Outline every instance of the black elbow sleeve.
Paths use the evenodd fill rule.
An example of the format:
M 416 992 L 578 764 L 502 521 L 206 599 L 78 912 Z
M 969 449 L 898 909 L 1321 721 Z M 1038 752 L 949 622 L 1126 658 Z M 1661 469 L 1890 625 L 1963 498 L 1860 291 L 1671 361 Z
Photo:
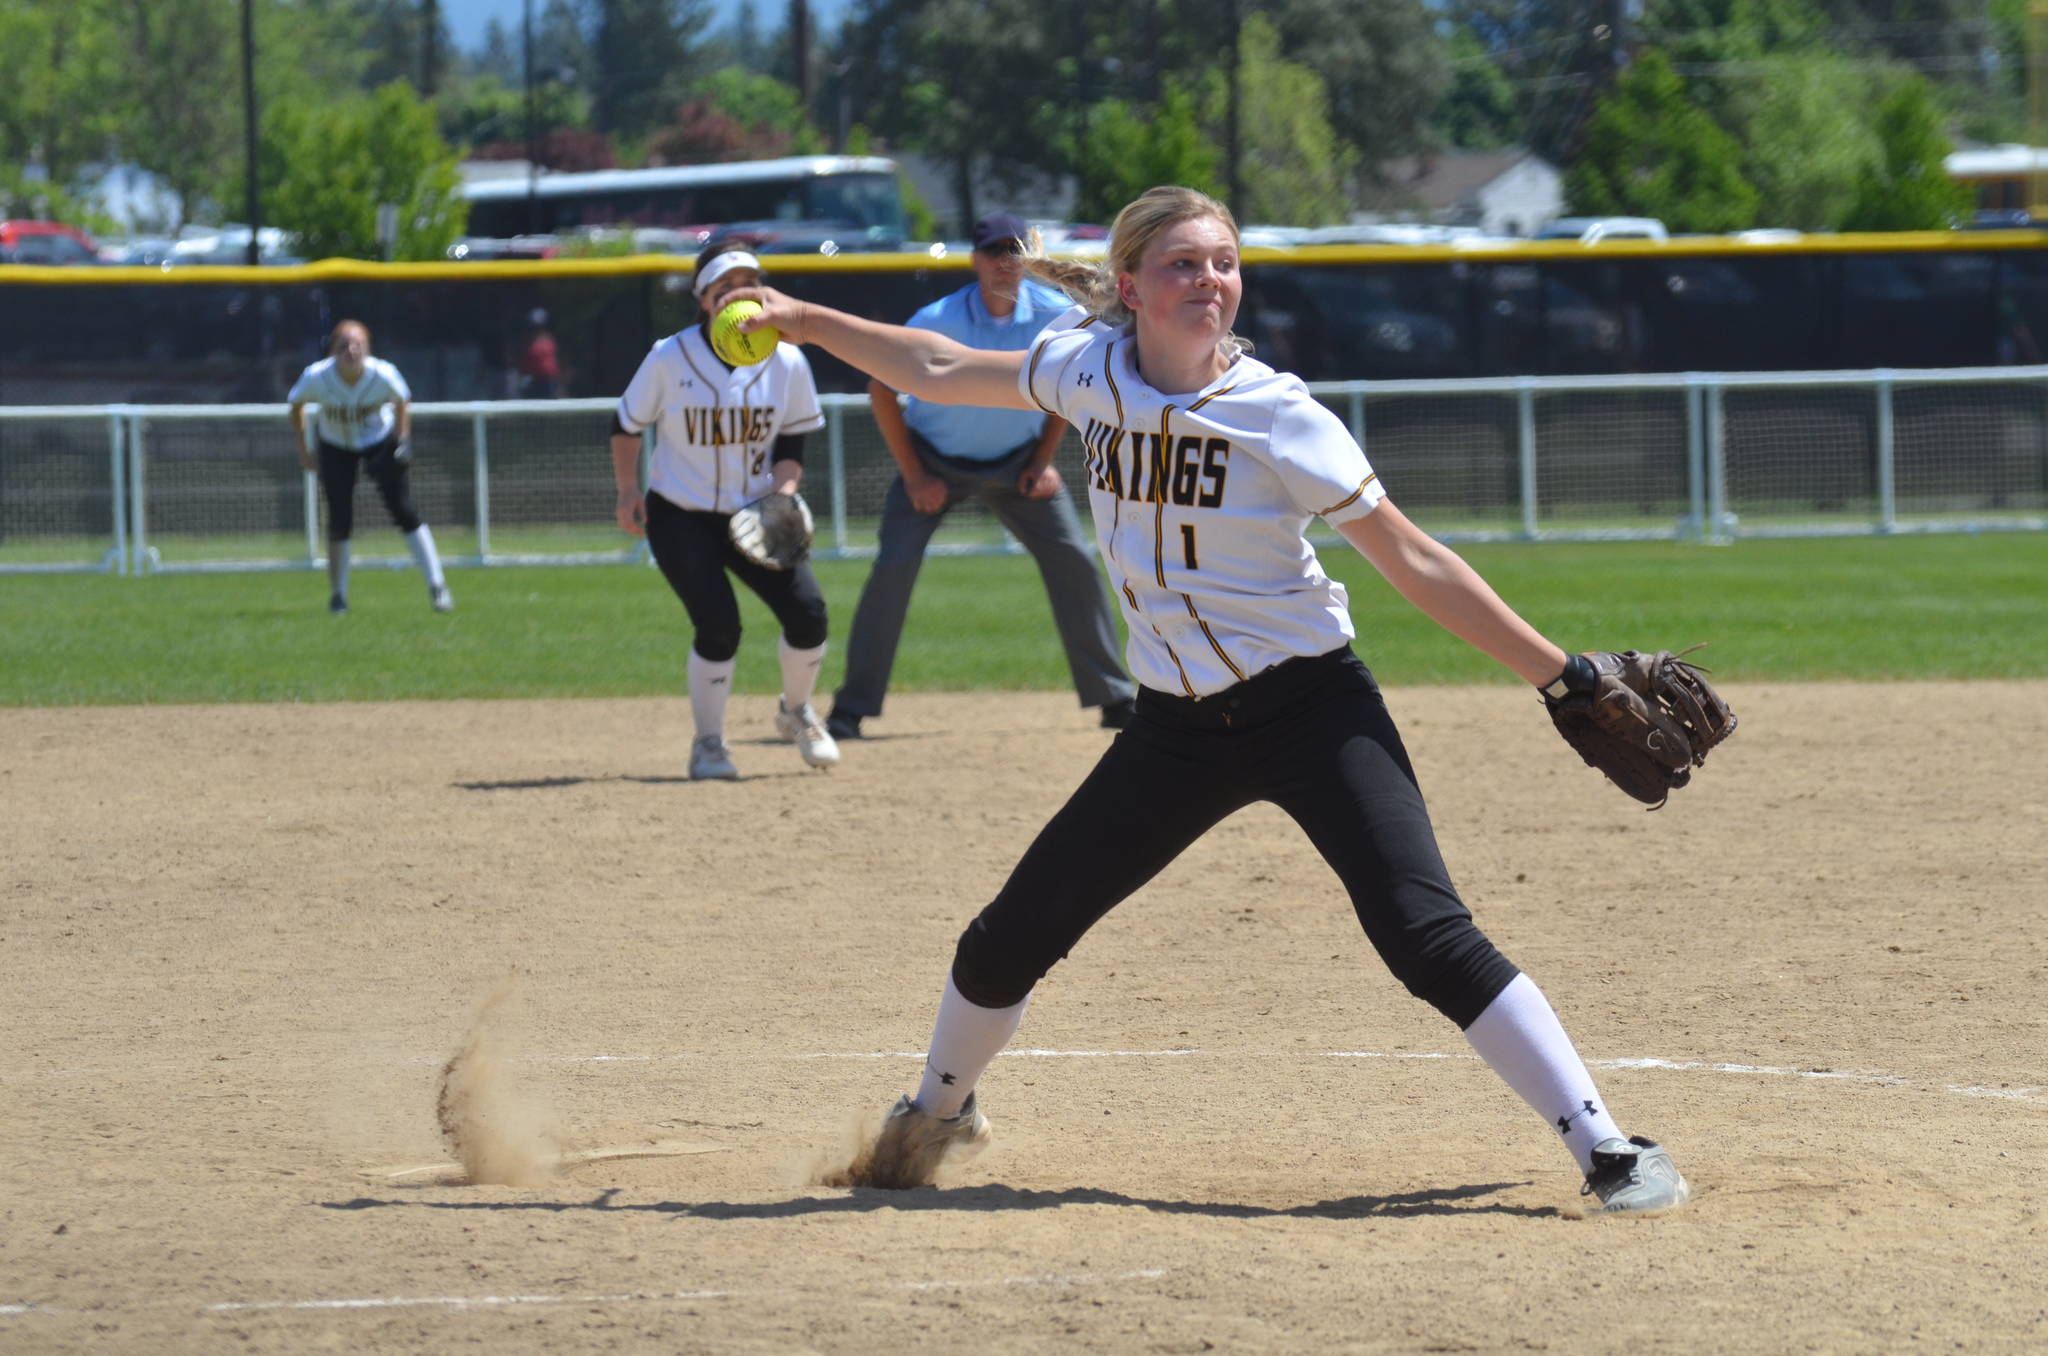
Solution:
M 778 461 L 788 460 L 802 464 L 804 460 L 806 435 L 801 433 L 780 435 L 775 440 L 773 460 Z

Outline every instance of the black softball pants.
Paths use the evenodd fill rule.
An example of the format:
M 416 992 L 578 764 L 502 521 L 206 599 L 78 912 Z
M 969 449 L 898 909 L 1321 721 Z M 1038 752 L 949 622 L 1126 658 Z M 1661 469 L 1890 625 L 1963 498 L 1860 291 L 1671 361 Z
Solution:
M 1290 660 L 1212 697 L 1193 701 L 1140 687 L 1134 719 L 1029 848 L 994 901 L 968 926 L 957 945 L 952 978 L 961 995 L 979 1006 L 1015 1005 L 1114 906 L 1141 887 L 1211 827 L 1247 804 L 1270 800 L 1296 821 L 1338 875 L 1374 948 L 1405 987 L 1463 1028 L 1476 1019 L 1518 972 L 1476 926 L 1448 878 L 1409 759 L 1371 673 L 1347 647 L 1318 657 Z
M 408 469 L 395 455 L 398 440 L 395 434 L 361 451 L 346 450 L 322 440 L 317 443 L 318 474 L 328 505 L 328 538 L 335 542 L 350 540 L 353 527 L 353 496 L 359 469 L 368 473 L 399 530 L 409 534 L 422 525 L 422 521 L 411 496 Z
M 730 542 L 728 514 L 685 509 L 652 492 L 646 496 L 646 534 L 654 559 L 686 610 L 695 632 L 693 648 L 705 661 L 722 662 L 737 654 L 741 637 L 741 614 L 727 571 L 740 579 L 774 614 L 790 647 L 803 650 L 824 644 L 828 635 L 825 597 L 807 560 L 789 571 L 772 570 L 745 559 Z

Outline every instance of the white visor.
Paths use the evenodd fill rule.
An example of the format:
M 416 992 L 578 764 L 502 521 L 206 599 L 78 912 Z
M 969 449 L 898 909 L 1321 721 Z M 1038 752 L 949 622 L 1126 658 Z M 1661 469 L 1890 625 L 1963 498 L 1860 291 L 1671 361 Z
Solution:
M 751 269 L 758 273 L 762 271 L 759 260 L 754 254 L 743 251 L 735 251 L 716 256 L 696 274 L 692 287 L 693 295 L 701 298 L 705 291 L 717 280 L 735 269 Z

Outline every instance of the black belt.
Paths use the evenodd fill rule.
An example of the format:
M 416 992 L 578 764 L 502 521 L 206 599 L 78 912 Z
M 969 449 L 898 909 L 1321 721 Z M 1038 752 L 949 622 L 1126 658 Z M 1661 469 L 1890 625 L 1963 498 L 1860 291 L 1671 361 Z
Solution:
M 1201 697 L 1180 696 L 1141 685 L 1136 697 L 1138 711 L 1166 724 L 1208 730 L 1240 729 L 1267 722 L 1298 707 L 1304 696 L 1316 689 L 1340 682 L 1361 680 L 1368 690 L 1376 686 L 1362 661 L 1347 645 L 1320 655 L 1290 658 L 1214 694 Z

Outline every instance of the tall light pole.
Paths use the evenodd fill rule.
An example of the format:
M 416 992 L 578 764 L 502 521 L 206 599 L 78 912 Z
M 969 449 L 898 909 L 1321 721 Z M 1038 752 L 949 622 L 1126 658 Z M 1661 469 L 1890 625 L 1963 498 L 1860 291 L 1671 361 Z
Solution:
M 523 0 L 523 39 L 526 118 L 526 156 L 528 164 L 527 234 L 537 234 L 538 125 L 534 52 L 532 0 Z
M 1243 221 L 1244 203 L 1240 165 L 1241 115 L 1241 48 L 1242 26 L 1239 0 L 1227 0 L 1227 34 L 1229 45 L 1227 56 L 1226 167 L 1227 203 L 1233 215 Z
M 438 43 L 438 30 L 440 22 L 437 0 L 422 0 L 423 55 L 420 91 L 426 98 L 431 98 L 437 93 L 439 60 Z
M 812 85 L 810 55 L 810 15 L 807 0 L 791 0 L 789 11 L 789 23 L 794 64 L 794 81 L 800 105 L 807 120 L 811 112 Z
M 254 81 L 253 0 L 242 0 L 240 25 L 245 136 L 245 209 L 250 231 L 245 257 L 247 265 L 254 266 L 260 262 L 260 245 L 261 215 L 258 170 L 257 102 Z

